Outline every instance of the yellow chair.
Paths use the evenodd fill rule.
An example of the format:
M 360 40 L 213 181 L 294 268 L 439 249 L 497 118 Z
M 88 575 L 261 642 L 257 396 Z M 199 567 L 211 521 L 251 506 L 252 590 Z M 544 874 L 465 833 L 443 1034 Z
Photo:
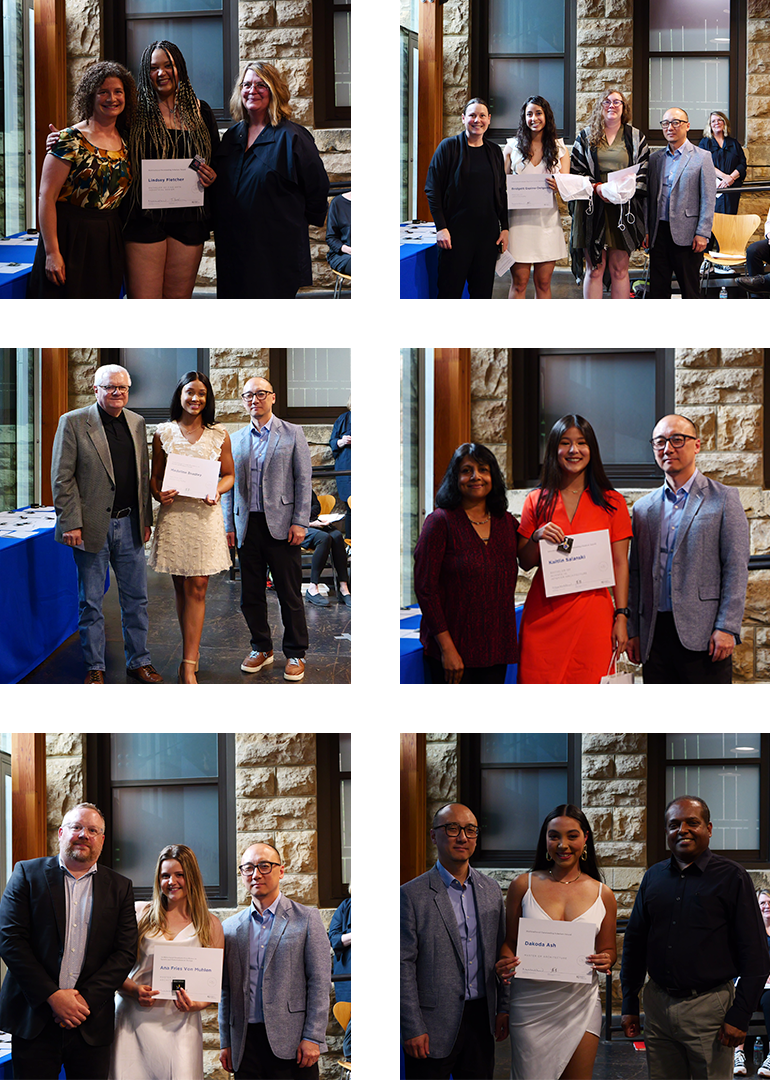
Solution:
M 712 266 L 726 267 L 734 271 L 731 277 L 736 277 L 738 268 L 745 270 L 747 242 L 762 222 L 757 214 L 729 215 L 714 213 L 712 229 L 720 250 L 705 252 L 701 269 L 701 292 L 707 293 Z
M 340 1001 L 335 1003 L 333 1007 L 333 1014 L 344 1033 L 350 1021 L 351 1011 L 351 1002 Z M 344 1071 L 352 1071 L 352 1063 L 341 1058 L 337 1063 Z
M 317 495 L 321 508 L 321 514 L 331 514 L 334 510 L 336 500 L 334 496 L 329 494 L 322 494 Z
M 335 276 L 333 299 L 340 299 L 344 284 L 350 287 L 351 281 L 351 276 L 330 268 Z

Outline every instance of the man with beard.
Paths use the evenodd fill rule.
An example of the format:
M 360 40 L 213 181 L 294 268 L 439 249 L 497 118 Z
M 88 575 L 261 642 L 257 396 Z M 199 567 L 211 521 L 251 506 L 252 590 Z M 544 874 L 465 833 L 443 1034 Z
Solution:
M 104 817 L 95 805 L 83 802 L 66 813 L 59 831 L 59 856 L 18 861 L 0 902 L 0 955 L 9 968 L 0 992 L 0 1028 L 12 1034 L 12 1061 L 15 1080 L 56 1080 L 63 1064 L 69 1079 L 107 1080 L 114 1026 L 114 994 L 126 978 L 136 959 L 137 934 L 132 881 L 97 863 L 104 843 Z

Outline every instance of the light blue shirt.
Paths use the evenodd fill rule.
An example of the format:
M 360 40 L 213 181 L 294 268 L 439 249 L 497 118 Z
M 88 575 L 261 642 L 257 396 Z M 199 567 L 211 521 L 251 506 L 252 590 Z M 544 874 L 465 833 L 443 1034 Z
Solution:
M 64 945 L 59 976 L 59 989 L 75 988 L 83 966 L 92 912 L 93 876 L 98 869 L 95 863 L 84 875 L 76 879 L 65 866 L 60 855 L 59 864 L 63 871 L 65 894 L 66 928 Z
M 272 904 L 261 912 L 252 904 L 250 913 L 249 928 L 250 945 L 249 950 L 249 1023 L 265 1023 L 262 1004 L 262 988 L 266 950 L 274 923 L 276 909 L 281 892 Z
M 671 586 L 671 568 L 678 530 L 687 502 L 692 485 L 698 473 L 697 467 L 691 477 L 675 493 L 667 480 L 662 491 L 660 526 L 660 548 L 659 552 L 661 587 L 658 607 L 658 611 L 672 611 Z
M 436 865 L 442 880 L 447 888 L 447 893 L 456 919 L 463 951 L 465 979 L 465 1000 L 474 1000 L 485 996 L 485 981 L 483 977 L 483 957 L 481 941 L 478 932 L 478 922 L 475 898 L 474 872 L 469 865 L 466 883 L 460 883 L 438 860 Z
M 665 151 L 666 159 L 664 172 L 662 180 L 662 199 L 660 220 L 669 221 L 669 216 L 671 192 L 674 183 L 682 164 L 684 144 L 674 152 L 668 145 Z
M 254 512 L 264 512 L 262 492 L 262 482 L 264 463 L 273 416 L 258 430 L 254 423 L 250 423 L 250 437 L 251 493 L 249 511 Z

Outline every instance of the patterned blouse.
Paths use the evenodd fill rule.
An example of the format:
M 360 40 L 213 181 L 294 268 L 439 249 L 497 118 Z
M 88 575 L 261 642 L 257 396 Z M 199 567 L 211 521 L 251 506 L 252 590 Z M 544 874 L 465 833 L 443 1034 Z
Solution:
M 93 145 L 78 128 L 70 127 L 60 131 L 58 140 L 49 152 L 55 156 L 71 164 L 70 172 L 62 187 L 57 201 L 68 202 L 78 207 L 98 209 L 116 209 L 127 192 L 131 182 L 131 171 L 125 144 L 117 151 L 104 150 Z

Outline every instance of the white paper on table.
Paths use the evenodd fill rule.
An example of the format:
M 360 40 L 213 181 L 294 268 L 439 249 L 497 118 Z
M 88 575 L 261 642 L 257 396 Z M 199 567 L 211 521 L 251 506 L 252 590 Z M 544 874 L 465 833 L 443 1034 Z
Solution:
M 497 275 L 502 277 L 513 265 L 515 261 L 509 249 L 499 255 L 496 262 L 495 271 Z
M 221 995 L 222 969 L 224 952 L 220 948 L 174 947 L 173 943 L 156 943 L 153 955 L 152 988 L 159 991 L 158 998 L 162 1000 L 175 1000 L 176 994 L 172 989 L 172 980 L 181 979 L 185 982 L 184 990 L 193 1001 L 219 1002 Z
M 526 209 L 549 208 L 553 206 L 554 193 L 547 183 L 548 178 L 545 174 L 528 171 L 519 174 L 507 175 L 508 209 Z
M 15 237 L 7 237 L 0 239 L 0 247 L 7 246 L 16 246 L 27 245 L 31 248 L 36 248 L 39 237 L 38 234 L 33 234 L 25 233 Z
M 569 173 L 554 173 L 553 177 L 556 183 L 560 195 L 564 201 L 583 200 L 589 199 L 593 193 L 593 185 L 588 177 Z
M 192 158 L 181 159 L 142 159 L 142 209 L 155 209 L 202 206 L 204 201 L 204 189 L 199 180 L 197 172 L 189 168 Z
M 327 525 L 340 520 L 344 519 L 345 515 L 342 513 L 331 513 L 329 514 L 319 514 L 317 520 L 318 520 Z
M 417 616 L 421 616 L 421 611 L 417 606 L 412 608 L 404 609 L 400 609 L 400 620 L 410 619 Z
M 176 490 L 179 495 L 201 499 L 208 497 L 214 498 L 219 478 L 220 470 L 220 461 L 191 457 L 171 453 L 167 455 L 166 466 L 162 487 L 163 491 Z
M 0 274 L 13 274 L 18 273 L 23 270 L 28 270 L 32 268 L 33 263 L 7 262 L 0 262 Z
M 599 530 L 568 537 L 572 542 L 570 553 L 559 551 L 556 544 L 541 539 L 539 545 L 546 598 L 611 586 L 615 583 L 609 530 Z
M 593 978 L 593 969 L 586 964 L 586 957 L 594 953 L 596 928 L 592 923 L 573 921 L 545 920 L 521 918 L 518 926 L 517 955 L 521 962 L 516 969 L 515 979 L 523 978 L 547 981 L 590 983 Z

